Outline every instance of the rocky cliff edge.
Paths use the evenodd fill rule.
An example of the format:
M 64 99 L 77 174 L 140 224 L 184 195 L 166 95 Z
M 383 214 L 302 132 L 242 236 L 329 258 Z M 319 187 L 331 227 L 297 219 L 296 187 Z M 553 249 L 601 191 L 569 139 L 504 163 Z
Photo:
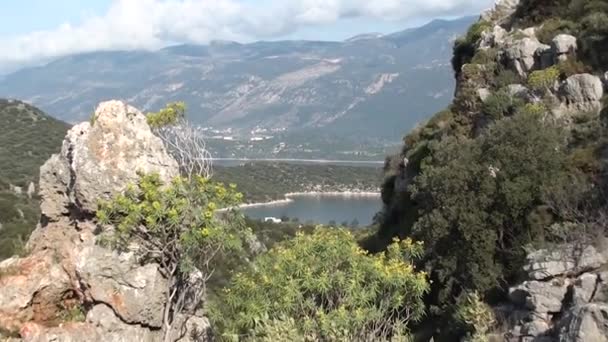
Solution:
M 140 264 L 133 253 L 117 253 L 98 245 L 99 235 L 112 227 L 99 227 L 94 220 L 97 203 L 100 199 L 107 199 L 119 192 L 129 183 L 135 181 L 140 173 L 158 173 L 164 181 L 178 174 L 178 164 L 166 151 L 160 139 L 154 135 L 140 111 L 120 101 L 108 101 L 99 105 L 90 121 L 76 125 L 67 133 L 60 153 L 51 157 L 41 168 L 40 187 L 42 218 L 28 243 L 26 257 L 7 259 L 0 264 L 0 332 L 17 340 L 31 341 L 152 341 L 160 339 L 165 293 L 167 285 L 156 264 Z M 202 329 L 209 325 L 204 317 L 182 317 L 188 320 L 187 326 Z M 176 332 L 174 336 L 185 335 L 181 340 L 187 340 L 189 335 Z

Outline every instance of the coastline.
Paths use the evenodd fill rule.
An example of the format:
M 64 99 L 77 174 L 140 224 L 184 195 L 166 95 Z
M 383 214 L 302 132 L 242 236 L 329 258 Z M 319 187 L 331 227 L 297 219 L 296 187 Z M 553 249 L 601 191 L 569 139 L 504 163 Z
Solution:
M 270 201 L 266 202 L 250 203 L 240 205 L 236 208 L 242 209 L 278 205 L 284 205 L 290 203 L 294 201 L 293 197 L 311 197 L 324 196 L 347 197 L 381 197 L 381 192 L 359 191 L 346 191 L 342 192 L 336 191 L 327 192 L 321 191 L 310 191 L 308 192 L 298 192 L 288 193 L 284 195 L 284 199 Z

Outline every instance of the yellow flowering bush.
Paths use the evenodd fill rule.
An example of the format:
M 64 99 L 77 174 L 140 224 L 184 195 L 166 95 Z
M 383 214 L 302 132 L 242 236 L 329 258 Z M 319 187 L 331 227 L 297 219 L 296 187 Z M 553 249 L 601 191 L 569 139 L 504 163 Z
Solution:
M 235 256 L 244 252 L 243 242 L 250 238 L 251 230 L 245 228 L 243 216 L 233 209 L 229 209 L 218 212 L 217 208 L 234 208 L 238 206 L 240 197 L 233 187 L 228 188 L 200 176 L 192 178 L 177 177 L 169 184 L 164 184 L 157 173 L 143 176 L 136 184 L 129 185 L 123 194 L 118 195 L 111 200 L 100 202 L 97 214 L 97 219 L 101 225 L 110 225 L 116 228 L 105 236 L 103 243 L 120 251 L 126 251 L 136 244 L 138 256 L 143 263 L 152 262 L 158 263 L 162 274 L 172 286 L 168 292 L 164 326 L 167 334 L 173 322 L 173 317 L 184 310 L 195 310 L 207 296 L 207 282 L 214 273 L 217 260 L 223 255 Z M 192 280 L 191 274 L 198 271 L 201 276 L 196 282 Z M 187 300 L 198 302 L 185 304 Z
M 416 271 L 410 260 L 421 256 L 423 245 L 410 240 L 394 241 L 384 253 L 372 255 L 361 249 L 351 233 L 341 229 L 318 228 L 310 235 L 298 234 L 294 239 L 283 243 L 257 258 L 249 268 L 235 276 L 216 305 L 213 316 L 220 335 L 227 340 L 279 340 L 374 341 L 406 339 L 408 322 L 419 320 L 424 313 L 423 295 L 429 290 L 425 273 Z
M 162 109 L 158 112 L 152 113 L 148 113 L 146 118 L 148 125 L 152 128 L 159 128 L 177 123 L 177 122 L 185 117 L 186 106 L 184 102 L 174 102 L 166 105 L 166 107 Z

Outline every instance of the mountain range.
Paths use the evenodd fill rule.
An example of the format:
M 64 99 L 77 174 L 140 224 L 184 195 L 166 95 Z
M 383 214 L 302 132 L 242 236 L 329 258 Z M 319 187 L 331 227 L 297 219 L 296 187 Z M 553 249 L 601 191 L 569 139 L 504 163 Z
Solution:
M 435 20 L 423 26 L 388 35 L 363 34 L 341 42 L 311 41 L 278 41 L 243 44 L 229 41 L 215 41 L 205 45 L 177 45 L 154 51 L 113 51 L 88 53 L 63 57 L 43 66 L 23 69 L 0 79 L 0 97 L 16 98 L 32 104 L 60 120 L 72 123 L 88 119 L 98 102 L 113 98 L 120 98 L 145 111 L 156 111 L 170 101 L 186 101 L 190 119 L 203 126 L 221 129 L 232 128 L 234 132 L 249 132 L 254 129 L 274 131 L 313 131 L 336 136 L 364 138 L 377 137 L 395 141 L 416 124 L 447 105 L 451 101 L 454 84 L 450 63 L 453 41 L 474 21 L 472 16 L 454 20 Z

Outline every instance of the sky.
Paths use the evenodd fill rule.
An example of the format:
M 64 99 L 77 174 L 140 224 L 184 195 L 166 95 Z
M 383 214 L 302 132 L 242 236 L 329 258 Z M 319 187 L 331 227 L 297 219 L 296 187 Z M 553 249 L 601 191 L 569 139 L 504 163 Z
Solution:
M 0 72 L 70 54 L 106 50 L 133 49 L 157 49 L 164 46 L 185 43 L 207 43 L 212 40 L 234 40 L 242 42 L 261 40 L 296 39 L 321 40 L 342 40 L 361 33 L 372 32 L 388 33 L 423 24 L 433 18 L 449 18 L 475 14 L 492 6 L 494 0 L 15 0 L 0 0 Z

